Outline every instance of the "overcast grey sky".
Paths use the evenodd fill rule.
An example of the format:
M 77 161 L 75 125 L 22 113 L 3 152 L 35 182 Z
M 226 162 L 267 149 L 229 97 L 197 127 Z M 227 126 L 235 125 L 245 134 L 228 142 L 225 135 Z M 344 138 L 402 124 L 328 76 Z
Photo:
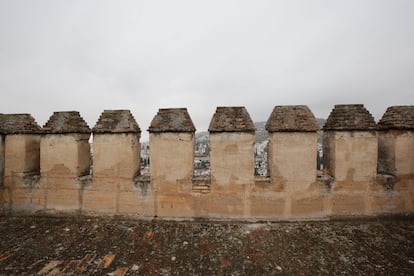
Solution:
M 363 103 L 378 121 L 388 106 L 414 104 L 414 0 L 298 1 L 210 1 L 124 1 L 0 0 L 0 113 L 31 113 L 42 126 L 53 111 L 78 110 L 92 128 L 103 109 L 130 109 L 142 130 L 146 131 L 151 120 L 160 107 L 187 107 L 198 130 L 206 130 L 217 105 L 241 105 L 246 107 L 254 121 L 266 121 L 275 105 L 296 104 L 307 104 L 317 117 L 327 118 L 335 103 Z

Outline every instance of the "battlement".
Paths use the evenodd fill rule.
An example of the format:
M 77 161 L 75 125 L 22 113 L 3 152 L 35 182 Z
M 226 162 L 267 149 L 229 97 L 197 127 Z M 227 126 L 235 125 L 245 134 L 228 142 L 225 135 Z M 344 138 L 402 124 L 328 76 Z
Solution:
M 54 112 L 42 129 L 30 114 L 0 114 L 0 208 L 1 212 L 32 211 L 124 215 L 140 217 L 230 219 L 253 220 L 324 219 L 333 217 L 414 213 L 414 106 L 394 106 L 387 109 L 378 124 L 363 104 L 353 105 L 335 105 L 326 122 L 321 130 L 311 110 L 306 106 L 275 106 L 266 124 L 268 134 L 267 155 L 268 173 L 264 176 L 256 176 L 254 170 L 255 125 L 245 107 L 217 107 L 209 126 L 210 161 L 211 167 L 210 176 L 194 177 L 195 139 L 196 128 L 186 108 L 159 109 L 149 126 L 150 174 L 141 175 L 140 144 L 141 128 L 129 110 L 104 110 L 92 130 L 77 111 Z M 316 169 L 318 131 L 323 132 L 323 172 Z
M 141 133 L 141 131 L 131 112 L 128 110 L 105 110 L 101 115 L 92 130 L 93 134 L 116 133 Z
M 255 128 L 252 120 L 247 110 L 243 107 L 217 107 L 216 111 L 211 121 L 208 129 L 210 133 L 215 132 L 254 132 Z
M 334 109 L 331 112 L 322 130 L 350 131 L 357 130 L 376 130 L 377 126 L 372 115 L 366 110 L 364 106 L 360 104 L 353 105 L 335 105 Z
M 91 130 L 87 124 L 77 111 L 68 111 L 66 112 L 54 112 L 53 114 L 46 123 L 43 127 L 43 133 L 54 134 L 80 133 L 90 134 Z
M 38 134 L 41 132 L 41 128 L 36 122 L 34 118 L 29 114 L 0 114 L 0 134 L 6 135 L 19 134 Z
M 196 130 L 194 125 L 190 117 L 186 108 L 171 108 L 167 109 L 159 109 L 159 110 L 155 117 L 154 117 L 148 130 L 150 133 L 173 132 L 187 132 L 194 133 Z
M 378 124 L 380 129 L 383 130 L 414 130 L 414 106 L 391 106 L 393 107 L 388 107 L 385 113 L 381 119 Z
M 270 116 L 266 124 L 266 130 L 269 132 L 313 132 L 319 130 L 319 125 L 314 115 L 307 106 L 302 105 L 300 106 L 278 106 L 274 107 L 273 111 Z

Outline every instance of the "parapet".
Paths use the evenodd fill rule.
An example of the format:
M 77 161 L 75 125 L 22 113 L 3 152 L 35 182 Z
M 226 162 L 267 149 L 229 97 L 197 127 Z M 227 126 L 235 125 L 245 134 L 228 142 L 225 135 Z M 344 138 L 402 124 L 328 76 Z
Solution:
M 44 125 L 43 130 L 45 133 L 52 134 L 57 134 L 78 133 L 82 133 L 89 134 L 91 131 L 87 124 L 77 111 L 67 111 L 63 112 L 54 112 L 52 116 L 49 118 L 48 122 Z
M 378 124 L 380 130 L 386 130 L 390 129 L 399 130 L 414 130 L 414 106 L 394 106 L 388 107 L 385 113 L 381 119 Z
M 41 128 L 36 122 L 34 118 L 29 114 L 0 114 L 0 133 L 3 134 L 38 134 L 41 132 Z
M 215 114 L 214 114 L 209 126 L 209 132 L 255 132 L 255 127 L 251 118 L 245 107 L 217 107 Z
M 344 105 L 335 105 L 334 109 L 331 112 L 322 130 L 344 131 L 363 130 L 377 130 L 377 125 L 373 117 L 365 107 L 361 104 Z
M 91 131 L 78 112 L 54 112 L 42 130 L 29 114 L 0 115 L 0 212 L 19 210 L 35 211 L 40 210 L 46 214 L 65 211 L 74 213 L 128 215 L 144 218 L 154 217 L 195 219 L 277 220 L 326 219 L 340 217 L 414 213 L 413 156 L 414 152 L 413 107 L 390 107 L 378 125 L 363 105 L 336 105 L 323 128 L 323 170 L 317 170 L 317 159 L 320 155 L 316 120 L 309 107 L 302 106 L 275 106 L 266 125 L 268 133 L 267 142 L 255 147 L 255 127 L 245 107 L 217 107 L 209 126 L 209 144 L 201 161 L 210 160 L 210 170 L 201 178 L 194 174 L 195 160 L 195 128 L 186 108 L 160 109 L 149 126 L 149 160 L 143 155 L 150 167 L 150 173 L 140 174 L 141 155 L 140 128 L 129 110 L 104 110 Z M 266 176 L 255 176 L 255 166 L 263 168 Z M 9 133 L 38 133 L 35 135 L 6 135 Z M 93 143 L 89 144 L 91 132 L 95 133 Z
M 319 130 L 319 125 L 314 115 L 308 107 L 304 105 L 295 105 L 293 106 L 275 106 L 267 122 L 265 127 L 268 132 L 314 132 Z
M 167 109 L 159 109 L 156 115 L 153 119 L 148 130 L 150 133 L 173 132 L 195 132 L 196 129 L 192 121 L 186 108 L 169 108 Z
M 135 119 L 129 110 L 104 110 L 104 111 L 99 118 L 95 126 L 92 130 L 94 134 L 117 133 L 142 133 Z

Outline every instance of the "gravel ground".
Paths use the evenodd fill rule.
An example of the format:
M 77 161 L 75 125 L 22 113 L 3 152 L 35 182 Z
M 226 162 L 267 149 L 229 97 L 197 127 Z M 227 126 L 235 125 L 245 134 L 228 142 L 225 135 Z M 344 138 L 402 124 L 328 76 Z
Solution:
M 326 274 L 347 275 L 414 275 L 414 222 L 413 218 L 395 219 L 318 222 L 260 223 L 224 222 L 191 222 L 152 220 L 148 221 L 122 218 L 19 216 L 4 217 L 0 218 L 0 275 L 7 275 L 170 275 L 322 275 Z

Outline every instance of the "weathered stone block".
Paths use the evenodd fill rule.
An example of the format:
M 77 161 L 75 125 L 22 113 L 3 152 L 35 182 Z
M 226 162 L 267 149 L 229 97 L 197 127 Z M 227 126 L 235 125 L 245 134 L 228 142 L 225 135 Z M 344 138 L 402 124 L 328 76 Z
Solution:
M 407 205 L 407 201 L 408 199 L 406 194 L 396 192 L 388 191 L 389 192 L 375 193 L 369 195 L 368 213 L 376 214 L 397 213 L 402 213 L 410 211 Z
M 4 172 L 5 158 L 5 136 L 0 133 L 0 187 L 4 186 L 3 185 Z
M 324 142 L 329 146 L 329 150 L 324 151 L 324 159 L 327 166 L 327 170 L 330 175 L 334 176 L 337 181 L 357 181 L 368 181 L 376 178 L 377 168 L 378 142 L 376 132 L 360 131 L 337 131 L 335 132 L 325 132 L 324 137 Z
M 36 210 L 44 208 L 44 198 L 39 195 L 38 189 L 40 158 L 40 152 L 39 148 L 40 144 L 40 135 L 36 134 L 12 134 L 6 136 L 4 152 L 5 162 L 4 175 L 2 179 L 5 187 L 8 187 L 8 197 L 9 205 L 12 210 Z
M 45 207 L 45 191 L 40 187 L 39 183 L 40 177 L 37 173 L 15 173 L 11 176 L 5 176 L 5 181 L 8 193 L 8 200 L 13 211 L 14 210 L 30 210 L 32 211 L 42 209 Z
M 366 207 L 366 197 L 364 193 L 335 193 L 331 195 L 331 212 L 333 216 L 339 215 L 342 216 L 357 215 L 361 215 L 365 214 Z
M 58 211 L 76 211 L 81 210 L 80 197 L 78 190 L 68 189 L 62 189 L 58 190 L 47 190 L 47 203 L 46 208 L 50 210 L 50 209 Z
M 165 194 L 161 195 L 161 194 L 156 197 L 157 204 L 156 211 L 156 215 L 160 217 L 194 217 L 195 213 L 193 209 L 194 204 L 193 203 L 193 197 L 188 194 L 180 194 Z
M 40 187 L 46 191 L 46 208 L 64 211 L 76 210 L 80 210 L 82 201 L 82 190 L 79 183 L 78 179 L 74 177 L 61 177 L 57 175 L 53 175 L 55 176 L 42 177 Z
M 112 191 L 104 190 L 93 190 L 85 189 L 83 193 L 83 199 L 82 210 L 88 212 L 108 213 L 117 214 L 117 207 L 118 201 L 117 194 Z
M 232 184 L 239 185 L 254 183 L 254 142 L 255 138 L 254 134 L 255 128 L 250 116 L 244 107 L 217 107 L 209 126 L 211 177 L 213 189 L 226 188 Z
M 335 105 L 328 118 L 323 128 L 324 132 L 324 164 L 329 175 L 334 176 L 337 181 L 366 181 L 375 178 L 377 169 L 378 144 L 376 128 L 378 128 L 373 117 L 363 105 L 358 104 L 356 105 Z
M 40 135 L 24 134 L 17 134 L 15 135 L 7 135 L 5 139 L 5 148 L 4 152 L 5 156 L 5 163 L 4 176 L 11 176 L 16 173 L 39 173 L 40 163 Z
M 269 133 L 268 156 L 268 166 L 271 178 L 276 182 L 290 183 L 295 182 L 313 182 L 316 178 L 316 174 L 317 136 L 316 132 L 274 132 Z
M 215 132 L 210 134 L 210 156 L 211 172 L 212 186 L 225 187 L 229 186 L 231 184 L 235 184 L 237 185 L 254 183 L 254 152 L 253 148 L 255 137 L 253 133 L 237 132 Z
M 331 190 L 334 192 L 347 192 L 351 193 L 356 192 L 363 192 L 371 190 L 376 190 L 370 188 L 375 188 L 376 185 L 378 185 L 376 181 L 357 181 L 347 180 L 345 181 L 336 181 L 332 183 Z
M 414 175 L 414 131 L 392 130 L 387 131 L 380 131 L 378 139 L 379 142 L 378 147 L 379 160 L 378 167 L 378 172 L 393 175 L 395 176 Z
M 47 134 L 41 138 L 41 173 L 42 177 L 58 175 L 61 176 L 75 177 L 89 174 L 90 168 L 90 157 L 89 134 Z
M 177 181 L 188 179 L 188 186 L 187 190 L 190 191 L 192 186 L 191 179 L 193 174 L 194 162 L 194 156 L 195 142 L 194 133 L 176 133 L 168 132 L 166 133 L 150 133 L 150 160 L 151 180 L 154 186 L 160 192 L 170 192 L 177 191 Z
M 378 173 L 383 174 L 396 175 L 395 160 L 395 141 L 394 137 L 391 132 L 385 131 L 380 131 L 378 134 Z
M 119 208 L 118 210 L 120 214 L 124 214 L 129 215 L 141 217 L 151 217 L 155 216 L 155 208 L 154 199 L 151 193 L 143 195 L 140 189 L 136 188 L 132 191 L 121 191 L 119 195 Z
M 414 178 L 414 131 L 408 131 L 395 136 L 395 164 L 396 172 L 397 176 L 406 176 Z
M 43 130 L 44 134 L 41 140 L 41 172 L 42 178 L 52 178 L 46 179 L 46 183 L 50 183 L 50 181 L 55 181 L 57 177 L 62 179 L 62 183 L 67 183 L 67 186 L 60 186 L 64 189 L 72 190 L 76 183 L 76 178 L 90 173 L 90 150 L 89 139 L 91 130 L 77 111 L 69 111 L 65 112 L 54 112 L 44 126 Z
M 140 173 L 140 129 L 134 118 L 129 110 L 105 110 L 101 115 L 92 131 L 93 131 L 93 171 L 94 177 L 108 177 L 127 178 L 131 179 Z
M 46 191 L 38 187 L 16 187 L 11 189 L 10 190 L 10 195 L 12 202 L 12 209 L 16 211 L 33 211 L 42 210 L 46 208 Z
M 93 137 L 93 175 L 97 177 L 108 177 L 133 178 L 140 172 L 140 148 L 139 135 L 131 133 L 124 133 L 122 134 L 95 134 Z
M 242 218 L 246 216 L 245 212 L 246 206 L 245 198 L 242 194 L 224 193 L 215 193 L 210 195 L 210 200 L 208 209 L 209 211 L 210 217 L 215 218 Z
M 293 194 L 291 200 L 291 212 L 292 216 L 309 217 L 321 217 L 326 215 L 325 204 L 325 196 L 320 193 L 311 193 L 309 194 Z
M 120 179 L 114 178 L 104 178 L 94 177 L 92 181 L 87 185 L 83 186 L 82 197 L 82 210 L 88 212 L 115 213 L 117 212 L 117 206 L 119 198 L 119 185 Z
M 283 218 L 285 217 L 286 201 L 286 196 L 283 192 L 282 194 L 278 193 L 270 193 L 265 195 L 261 194 L 253 194 L 250 198 L 250 213 L 252 218 L 267 218 L 272 219 Z

